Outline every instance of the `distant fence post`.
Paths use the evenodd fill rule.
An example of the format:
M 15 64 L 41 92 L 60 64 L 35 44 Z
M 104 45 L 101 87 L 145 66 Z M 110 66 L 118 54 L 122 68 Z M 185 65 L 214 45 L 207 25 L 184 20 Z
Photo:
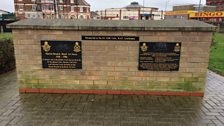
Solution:
M 3 28 L 2 24 L 1 26 L 0 24 L 0 32 L 3 33 L 4 33 Z
M 221 26 L 220 24 L 217 24 L 216 32 L 218 32 L 216 33 L 220 32 Z

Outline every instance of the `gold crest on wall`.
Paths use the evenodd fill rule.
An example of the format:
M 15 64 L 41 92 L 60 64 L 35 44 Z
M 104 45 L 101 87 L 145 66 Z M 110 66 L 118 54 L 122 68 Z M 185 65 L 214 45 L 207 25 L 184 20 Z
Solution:
M 180 52 L 180 44 L 178 43 L 176 43 L 176 45 L 174 49 L 175 52 Z
M 146 43 L 143 43 L 142 47 L 141 45 L 141 49 L 144 53 L 145 52 L 148 50 L 148 45 L 147 47 Z
M 49 52 L 51 48 L 51 46 L 47 43 L 49 42 L 45 41 L 43 46 L 42 47 L 45 52 Z
M 81 47 L 78 42 L 76 42 L 74 48 L 74 50 L 73 51 L 77 53 L 81 51 Z

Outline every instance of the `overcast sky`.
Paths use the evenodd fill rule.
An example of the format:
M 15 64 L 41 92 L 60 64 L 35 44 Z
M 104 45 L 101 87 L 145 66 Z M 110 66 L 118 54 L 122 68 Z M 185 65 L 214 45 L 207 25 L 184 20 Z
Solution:
M 140 2 L 138 3 L 143 4 L 143 0 L 86 0 L 91 6 L 91 10 L 101 10 L 107 8 L 118 8 L 126 6 L 129 4 L 131 3 L 129 2 L 135 1 Z M 171 10 L 173 5 L 191 4 L 199 4 L 199 0 L 145 0 L 145 6 L 156 7 L 160 8 L 160 10 L 165 10 L 166 6 L 167 8 L 167 10 Z M 1 9 L 12 12 L 14 11 L 14 0 L 0 0 L 0 9 Z M 205 1 L 207 0 L 202 0 L 202 3 L 205 4 Z

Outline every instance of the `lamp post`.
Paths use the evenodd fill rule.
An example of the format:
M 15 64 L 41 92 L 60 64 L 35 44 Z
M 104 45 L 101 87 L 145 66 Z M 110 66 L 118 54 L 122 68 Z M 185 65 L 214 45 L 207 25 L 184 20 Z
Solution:
M 59 18 L 58 11 L 58 5 L 57 0 L 52 1 L 54 2 L 54 7 L 55 19 L 58 19 Z
M 198 12 L 202 11 L 201 10 L 201 0 L 199 0 L 199 8 Z
M 165 13 L 167 11 L 167 7 L 168 7 L 169 0 L 166 0 L 165 7 Z
M 143 10 L 142 14 L 143 16 L 141 18 L 145 17 L 144 18 L 145 21 L 146 17 L 144 15 L 144 11 L 145 4 L 145 0 L 143 0 Z M 141 14 L 141 8 L 140 10 L 140 16 Z
M 65 3 L 67 3 L 66 0 L 63 0 L 63 12 L 62 16 L 63 14 L 62 18 L 65 19 L 64 16 L 65 18 L 64 14 L 65 16 Z
M 77 1 L 76 1 L 74 9 L 74 13 L 75 11 L 76 13 L 76 19 L 79 19 L 79 9 L 78 5 L 79 5 Z M 76 8 L 76 9 L 75 10 L 75 8 Z M 78 11 L 76 11 L 76 10 L 77 10 Z
M 201 10 L 201 0 L 199 0 L 199 4 L 198 13 L 199 14 Z M 200 20 L 199 16 L 198 19 L 199 20 Z

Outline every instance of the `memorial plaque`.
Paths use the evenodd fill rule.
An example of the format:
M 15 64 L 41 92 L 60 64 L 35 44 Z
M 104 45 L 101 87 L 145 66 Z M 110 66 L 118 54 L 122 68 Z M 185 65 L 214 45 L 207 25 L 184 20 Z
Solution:
M 82 40 L 101 40 L 104 41 L 102 40 L 115 41 L 139 41 L 139 37 L 135 36 L 82 36 Z
M 140 42 L 139 45 L 139 70 L 159 71 L 179 71 L 179 67 L 181 48 L 181 43 L 179 42 Z
M 42 62 L 42 64 L 43 68 L 62 69 L 82 69 L 82 43 L 79 41 L 52 41 L 45 40 L 41 41 Z

